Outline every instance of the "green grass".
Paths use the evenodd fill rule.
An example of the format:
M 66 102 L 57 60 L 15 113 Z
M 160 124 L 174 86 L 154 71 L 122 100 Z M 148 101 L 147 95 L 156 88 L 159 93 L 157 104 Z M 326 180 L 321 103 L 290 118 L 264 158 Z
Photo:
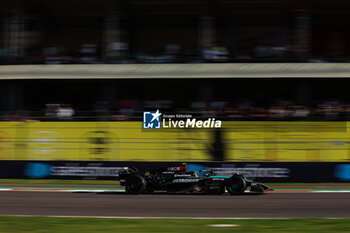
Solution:
M 67 218 L 45 217 L 26 217 L 0 216 L 0 232 L 24 232 L 31 233 L 35 232 L 44 233 L 77 233 L 81 232 L 86 233 L 94 233 L 99 232 L 106 233 L 111 232 L 115 233 L 118 232 L 137 233 L 141 232 L 148 233 L 162 233 L 166 232 L 173 233 L 180 233 L 199 232 L 203 233 L 210 232 L 265 232 L 271 233 L 284 232 L 316 232 L 320 233 L 327 232 L 349 232 L 350 226 L 350 219 L 316 219 L 262 220 L 217 220 L 165 219 L 107 219 L 85 218 Z M 237 224 L 240 226 L 223 228 L 213 227 L 207 226 L 210 224 Z

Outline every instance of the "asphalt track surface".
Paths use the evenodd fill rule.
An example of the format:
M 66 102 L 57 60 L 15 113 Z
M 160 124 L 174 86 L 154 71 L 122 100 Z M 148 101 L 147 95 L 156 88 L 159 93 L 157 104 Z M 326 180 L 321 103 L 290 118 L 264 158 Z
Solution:
M 86 193 L 82 192 L 76 193 L 42 192 L 0 192 L 0 215 L 44 215 L 67 216 L 102 216 L 125 217 L 188 217 L 243 218 L 323 218 L 350 218 L 350 193 L 268 193 L 261 195 L 257 195 L 247 194 L 239 196 L 233 196 L 226 194 L 221 196 L 211 195 L 129 195 L 122 193 L 114 193 L 110 192 L 102 193 Z

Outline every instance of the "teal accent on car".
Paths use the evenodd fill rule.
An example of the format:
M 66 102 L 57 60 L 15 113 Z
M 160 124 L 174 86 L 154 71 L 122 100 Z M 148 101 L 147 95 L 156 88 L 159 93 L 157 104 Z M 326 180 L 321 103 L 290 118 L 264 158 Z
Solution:
M 159 185 L 163 186 L 175 183 L 173 182 L 165 182 L 167 183 L 162 183 Z
M 228 179 L 231 177 L 229 176 L 208 176 L 211 178 L 223 178 Z M 246 182 L 253 183 L 254 181 L 246 179 L 245 180 Z

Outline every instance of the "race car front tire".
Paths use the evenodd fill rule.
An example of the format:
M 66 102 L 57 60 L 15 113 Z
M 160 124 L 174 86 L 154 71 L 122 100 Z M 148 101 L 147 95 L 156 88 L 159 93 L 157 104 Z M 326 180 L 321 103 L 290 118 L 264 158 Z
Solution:
M 226 188 L 228 192 L 232 195 L 236 195 L 244 193 L 245 189 L 246 191 L 247 186 L 246 182 L 242 176 L 232 176 L 228 181 L 226 185 Z
M 132 194 L 139 194 L 144 193 L 147 187 L 147 183 L 144 177 L 143 177 L 139 175 L 134 175 L 130 177 L 126 180 L 125 188 L 126 192 Z

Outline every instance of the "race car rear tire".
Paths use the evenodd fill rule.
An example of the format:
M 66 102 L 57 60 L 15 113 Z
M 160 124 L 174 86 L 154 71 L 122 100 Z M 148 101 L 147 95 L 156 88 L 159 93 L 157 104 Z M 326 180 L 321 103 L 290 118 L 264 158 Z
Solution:
M 236 195 L 244 193 L 245 189 L 246 191 L 247 186 L 246 182 L 243 177 L 239 176 L 232 176 L 228 181 L 226 185 L 226 188 L 228 192 L 232 195 Z
M 147 183 L 144 177 L 143 177 L 139 175 L 134 175 L 130 177 L 126 180 L 125 188 L 126 192 L 132 194 L 139 194 L 144 193 L 147 187 Z

